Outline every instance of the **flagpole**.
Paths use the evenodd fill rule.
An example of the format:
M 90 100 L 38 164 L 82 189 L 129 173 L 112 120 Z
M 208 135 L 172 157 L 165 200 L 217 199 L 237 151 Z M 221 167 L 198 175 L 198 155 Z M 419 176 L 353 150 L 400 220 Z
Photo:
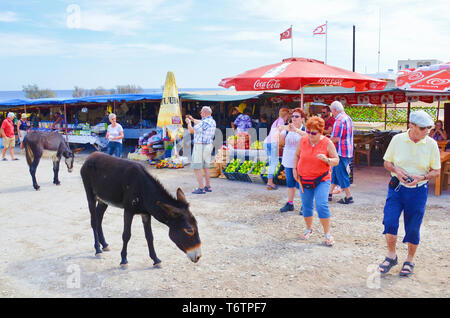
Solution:
M 327 27 L 327 22 L 326 20 L 325 27 L 325 36 L 326 34 L 325 39 L 325 64 L 327 64 L 327 38 L 328 34 Z
M 291 56 L 293 59 L 293 25 L 291 25 Z

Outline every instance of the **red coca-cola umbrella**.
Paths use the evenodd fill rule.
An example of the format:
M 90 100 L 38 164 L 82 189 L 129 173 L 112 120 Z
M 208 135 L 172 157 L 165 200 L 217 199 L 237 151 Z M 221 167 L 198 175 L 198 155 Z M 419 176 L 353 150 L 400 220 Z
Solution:
M 355 91 L 383 90 L 388 82 L 325 64 L 318 60 L 303 58 L 288 58 L 279 63 L 265 66 L 256 69 L 250 70 L 236 76 L 222 79 L 219 85 L 227 88 L 234 86 L 237 91 L 262 91 L 283 89 L 290 90 L 297 90 L 301 89 L 301 98 L 303 106 L 303 87 L 307 85 L 321 85 L 340 86 L 348 88 L 355 87 Z
M 450 92 L 450 63 L 445 64 L 439 64 L 400 71 L 397 80 L 397 87 L 402 89 L 437 92 Z

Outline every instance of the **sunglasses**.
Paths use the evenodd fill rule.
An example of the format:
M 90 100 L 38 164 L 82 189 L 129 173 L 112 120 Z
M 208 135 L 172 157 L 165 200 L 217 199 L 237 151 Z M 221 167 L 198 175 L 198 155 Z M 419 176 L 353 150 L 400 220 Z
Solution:
M 318 134 L 318 132 L 314 132 L 306 130 L 306 133 L 311 135 L 314 136 Z

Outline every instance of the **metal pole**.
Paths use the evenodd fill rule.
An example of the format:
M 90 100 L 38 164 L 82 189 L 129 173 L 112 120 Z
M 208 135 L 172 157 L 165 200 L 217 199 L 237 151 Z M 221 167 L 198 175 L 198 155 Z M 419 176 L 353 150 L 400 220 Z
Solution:
M 384 130 L 387 130 L 387 102 L 385 105 L 384 111 L 385 109 L 384 114 L 384 121 L 385 125 L 384 126 Z
M 380 7 L 379 14 L 379 35 L 378 52 L 378 71 L 376 72 L 380 72 L 380 52 L 381 48 L 380 50 L 381 42 L 381 9 Z
M 68 131 L 67 120 L 67 112 L 66 105 L 64 102 L 64 112 L 65 128 L 66 142 L 68 142 L 68 133 L 67 129 Z
M 440 100 L 438 100 L 437 116 L 437 119 L 435 120 L 439 120 L 439 116 L 440 106 Z
M 355 72 L 355 25 L 353 25 L 353 56 L 352 67 L 352 71 Z
M 305 87 L 301 86 L 301 107 L 304 111 L 304 88 Z
M 409 125 L 410 110 L 411 102 L 408 102 L 407 115 L 407 130 Z
M 141 105 L 140 110 L 140 136 L 142 136 L 143 135 L 142 130 L 143 129 L 142 122 L 142 117 L 143 105 L 145 104 L 144 101 Z
M 325 36 L 326 34 L 325 39 L 325 64 L 327 64 L 327 39 L 328 33 L 327 22 L 327 20 L 325 25 L 326 27 Z
M 291 57 L 293 57 L 293 25 L 291 25 Z

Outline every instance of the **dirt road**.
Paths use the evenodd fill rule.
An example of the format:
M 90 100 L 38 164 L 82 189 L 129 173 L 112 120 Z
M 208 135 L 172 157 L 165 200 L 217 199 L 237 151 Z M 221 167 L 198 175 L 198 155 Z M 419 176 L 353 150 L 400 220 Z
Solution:
M 124 271 L 119 267 L 123 221 L 121 209 L 108 207 L 104 221 L 104 233 L 112 249 L 100 259 L 94 257 L 93 238 L 86 198 L 79 173 L 84 157 L 77 158 L 73 174 L 69 174 L 62 163 L 60 175 L 61 186 L 53 186 L 51 159 L 42 159 L 36 175 L 42 190 L 34 191 L 24 157 L 19 155 L 19 161 L 7 161 L 0 164 L 2 180 L 0 184 L 0 297 L 445 297 L 449 297 L 450 234 L 448 221 L 450 214 L 450 191 L 436 198 L 431 188 L 425 219 L 422 229 L 422 240 L 417 253 L 415 274 L 410 278 L 399 278 L 400 266 L 394 267 L 389 275 L 381 278 L 374 271 L 385 255 L 385 243 L 383 235 L 382 214 L 386 191 L 387 174 L 382 167 L 362 167 L 355 170 L 355 183 L 352 187 L 355 204 L 346 206 L 331 202 L 332 231 L 337 244 L 331 248 L 322 245 L 324 239 L 317 217 L 314 226 L 315 233 L 308 242 L 299 239 L 304 227 L 303 218 L 297 214 L 300 207 L 299 195 L 295 199 L 296 212 L 278 213 L 286 198 L 286 189 L 268 192 L 264 186 L 218 179 L 212 181 L 213 192 L 205 195 L 194 195 L 190 193 L 195 187 L 193 172 L 188 168 L 177 170 L 150 170 L 173 195 L 179 186 L 184 190 L 191 205 L 191 210 L 197 219 L 202 243 L 203 258 L 195 265 L 169 240 L 167 226 L 153 220 L 156 253 L 162 261 L 162 268 L 153 268 L 148 252 L 140 218 L 135 218 L 128 250 L 129 269 Z M 402 263 L 406 255 L 406 245 L 399 243 L 399 259 Z M 404 231 L 401 223 L 399 234 L 402 239 Z

